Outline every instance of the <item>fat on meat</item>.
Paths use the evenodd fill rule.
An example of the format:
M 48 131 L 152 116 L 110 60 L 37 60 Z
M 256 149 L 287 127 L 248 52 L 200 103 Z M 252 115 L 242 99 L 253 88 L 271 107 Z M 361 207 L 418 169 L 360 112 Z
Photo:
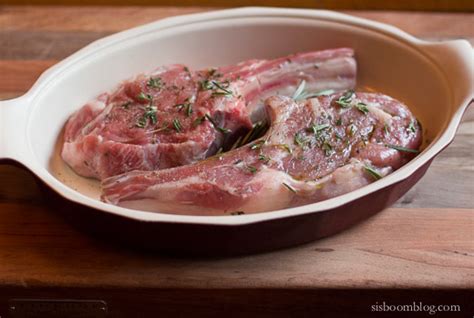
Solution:
M 63 160 L 80 176 L 102 179 L 135 170 L 153 171 L 191 164 L 211 156 L 232 144 L 237 138 L 251 129 L 253 123 L 261 119 L 264 114 L 263 100 L 272 94 L 283 94 L 287 91 L 292 91 L 297 84 L 304 80 L 308 88 L 314 91 L 330 89 L 341 90 L 353 88 L 355 84 L 356 65 L 353 49 L 342 48 L 296 54 L 271 60 L 255 59 L 228 66 L 194 71 L 183 65 L 170 65 L 161 67 L 150 73 L 141 75 L 120 85 L 112 92 L 102 94 L 73 114 L 66 124 L 64 132 L 64 141 L 61 153 Z
M 421 127 L 415 117 L 403 103 L 383 94 L 348 91 L 299 101 L 283 96 L 274 96 L 267 99 L 265 105 L 267 115 L 270 120 L 270 128 L 263 137 L 244 146 L 189 165 L 157 171 L 134 171 L 103 180 L 103 200 L 112 204 L 149 211 L 183 214 L 210 215 L 253 213 L 287 208 L 325 200 L 350 192 L 373 182 L 399 168 L 414 156 L 422 141 Z

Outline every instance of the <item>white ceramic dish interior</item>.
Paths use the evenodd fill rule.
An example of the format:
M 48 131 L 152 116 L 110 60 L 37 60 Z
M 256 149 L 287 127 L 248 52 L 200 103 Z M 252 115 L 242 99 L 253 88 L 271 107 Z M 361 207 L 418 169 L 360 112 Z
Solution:
M 462 40 L 440 43 L 432 43 L 419 40 L 394 27 L 329 11 L 261 8 L 244 8 L 169 18 L 113 35 L 95 42 L 59 63 L 44 73 L 27 94 L 14 100 L 2 101 L 0 106 L 1 132 L 0 157 L 18 161 L 27 167 L 50 187 L 69 200 L 106 212 L 144 221 L 155 221 L 231 225 L 243 224 L 332 209 L 404 179 L 428 162 L 452 140 L 464 110 L 473 97 L 474 73 L 472 49 L 468 42 Z M 223 65 L 251 58 L 274 58 L 295 52 L 340 47 L 354 47 L 358 64 L 358 84 L 392 96 L 406 103 L 423 125 L 426 143 L 424 151 L 408 164 L 389 176 L 356 191 L 326 201 L 290 209 L 235 217 L 221 216 L 189 216 L 144 212 L 109 205 L 91 197 L 90 190 L 75 191 L 74 186 L 64 184 L 55 168 L 58 157 L 55 146 L 65 122 L 73 112 L 100 93 L 112 89 L 122 80 L 164 64 L 183 63 L 195 68 Z

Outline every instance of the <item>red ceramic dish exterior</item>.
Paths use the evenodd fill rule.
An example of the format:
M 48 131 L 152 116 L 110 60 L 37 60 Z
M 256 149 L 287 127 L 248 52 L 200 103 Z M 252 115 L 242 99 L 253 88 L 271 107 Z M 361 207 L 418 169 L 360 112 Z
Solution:
M 265 252 L 306 243 L 338 233 L 368 218 L 393 204 L 421 179 L 431 164 L 431 160 L 405 180 L 382 189 L 337 208 L 313 213 L 242 225 L 226 226 L 203 224 L 184 224 L 138 221 L 88 208 L 64 199 L 57 195 L 54 190 L 46 186 L 39 180 L 45 193 L 60 213 L 75 226 L 101 239 L 126 245 L 135 248 L 176 255 L 215 256 L 232 256 Z

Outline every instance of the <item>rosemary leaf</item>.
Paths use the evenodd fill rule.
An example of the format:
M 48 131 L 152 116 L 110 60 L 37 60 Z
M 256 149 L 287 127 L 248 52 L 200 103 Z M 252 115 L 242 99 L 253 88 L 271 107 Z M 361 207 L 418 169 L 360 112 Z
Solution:
M 400 146 L 389 144 L 385 144 L 386 147 L 394 149 L 399 151 L 413 153 L 419 153 L 420 151 L 416 149 L 412 149 Z
M 282 185 L 286 187 L 289 191 L 295 194 L 298 192 L 294 189 L 294 188 L 287 184 L 288 183 L 283 182 Z
M 301 81 L 294 93 L 292 97 L 295 100 L 301 99 L 300 98 L 304 91 L 306 85 L 306 81 L 305 80 L 301 80 Z
M 173 121 L 173 125 L 176 131 L 179 133 L 182 131 L 182 126 L 179 120 L 180 119 L 175 118 Z
M 364 168 L 375 180 L 378 180 L 382 178 L 382 175 L 381 175 L 372 167 L 368 165 L 365 165 Z
M 361 102 L 360 102 L 356 104 L 356 108 L 361 112 L 365 114 L 367 114 L 369 111 L 369 109 L 368 109 L 366 104 Z
M 160 77 L 155 77 L 157 78 L 150 77 L 150 78 L 147 83 L 147 86 L 153 88 L 161 88 L 163 84 Z

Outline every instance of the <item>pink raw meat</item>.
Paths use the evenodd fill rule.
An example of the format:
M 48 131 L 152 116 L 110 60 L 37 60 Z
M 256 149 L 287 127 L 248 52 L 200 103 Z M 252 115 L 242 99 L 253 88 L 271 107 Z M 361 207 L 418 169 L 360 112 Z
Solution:
M 215 154 L 221 147 L 225 148 L 252 127 L 252 123 L 262 118 L 262 100 L 270 95 L 296 86 L 300 81 L 305 80 L 308 88 L 314 91 L 327 89 L 344 90 L 355 86 L 356 65 L 352 49 L 339 49 L 297 54 L 273 60 L 252 60 L 229 66 L 192 72 L 184 65 L 173 65 L 162 67 L 149 74 L 143 74 L 130 81 L 126 81 L 111 93 L 105 93 L 84 106 L 69 119 L 65 128 L 62 158 L 74 171 L 83 176 L 101 179 L 135 170 L 159 170 L 193 163 Z
M 411 159 L 420 147 L 422 139 L 421 129 L 417 121 L 405 105 L 385 95 L 373 93 L 357 93 L 349 92 L 323 96 L 299 102 L 287 97 L 278 96 L 270 97 L 266 102 L 266 108 L 271 124 L 269 131 L 261 138 L 243 147 L 186 166 L 150 172 L 134 171 L 103 180 L 103 200 L 110 203 L 142 210 L 183 214 L 214 215 L 225 213 L 252 213 L 280 209 L 325 200 L 352 191 L 370 183 L 390 173 Z

